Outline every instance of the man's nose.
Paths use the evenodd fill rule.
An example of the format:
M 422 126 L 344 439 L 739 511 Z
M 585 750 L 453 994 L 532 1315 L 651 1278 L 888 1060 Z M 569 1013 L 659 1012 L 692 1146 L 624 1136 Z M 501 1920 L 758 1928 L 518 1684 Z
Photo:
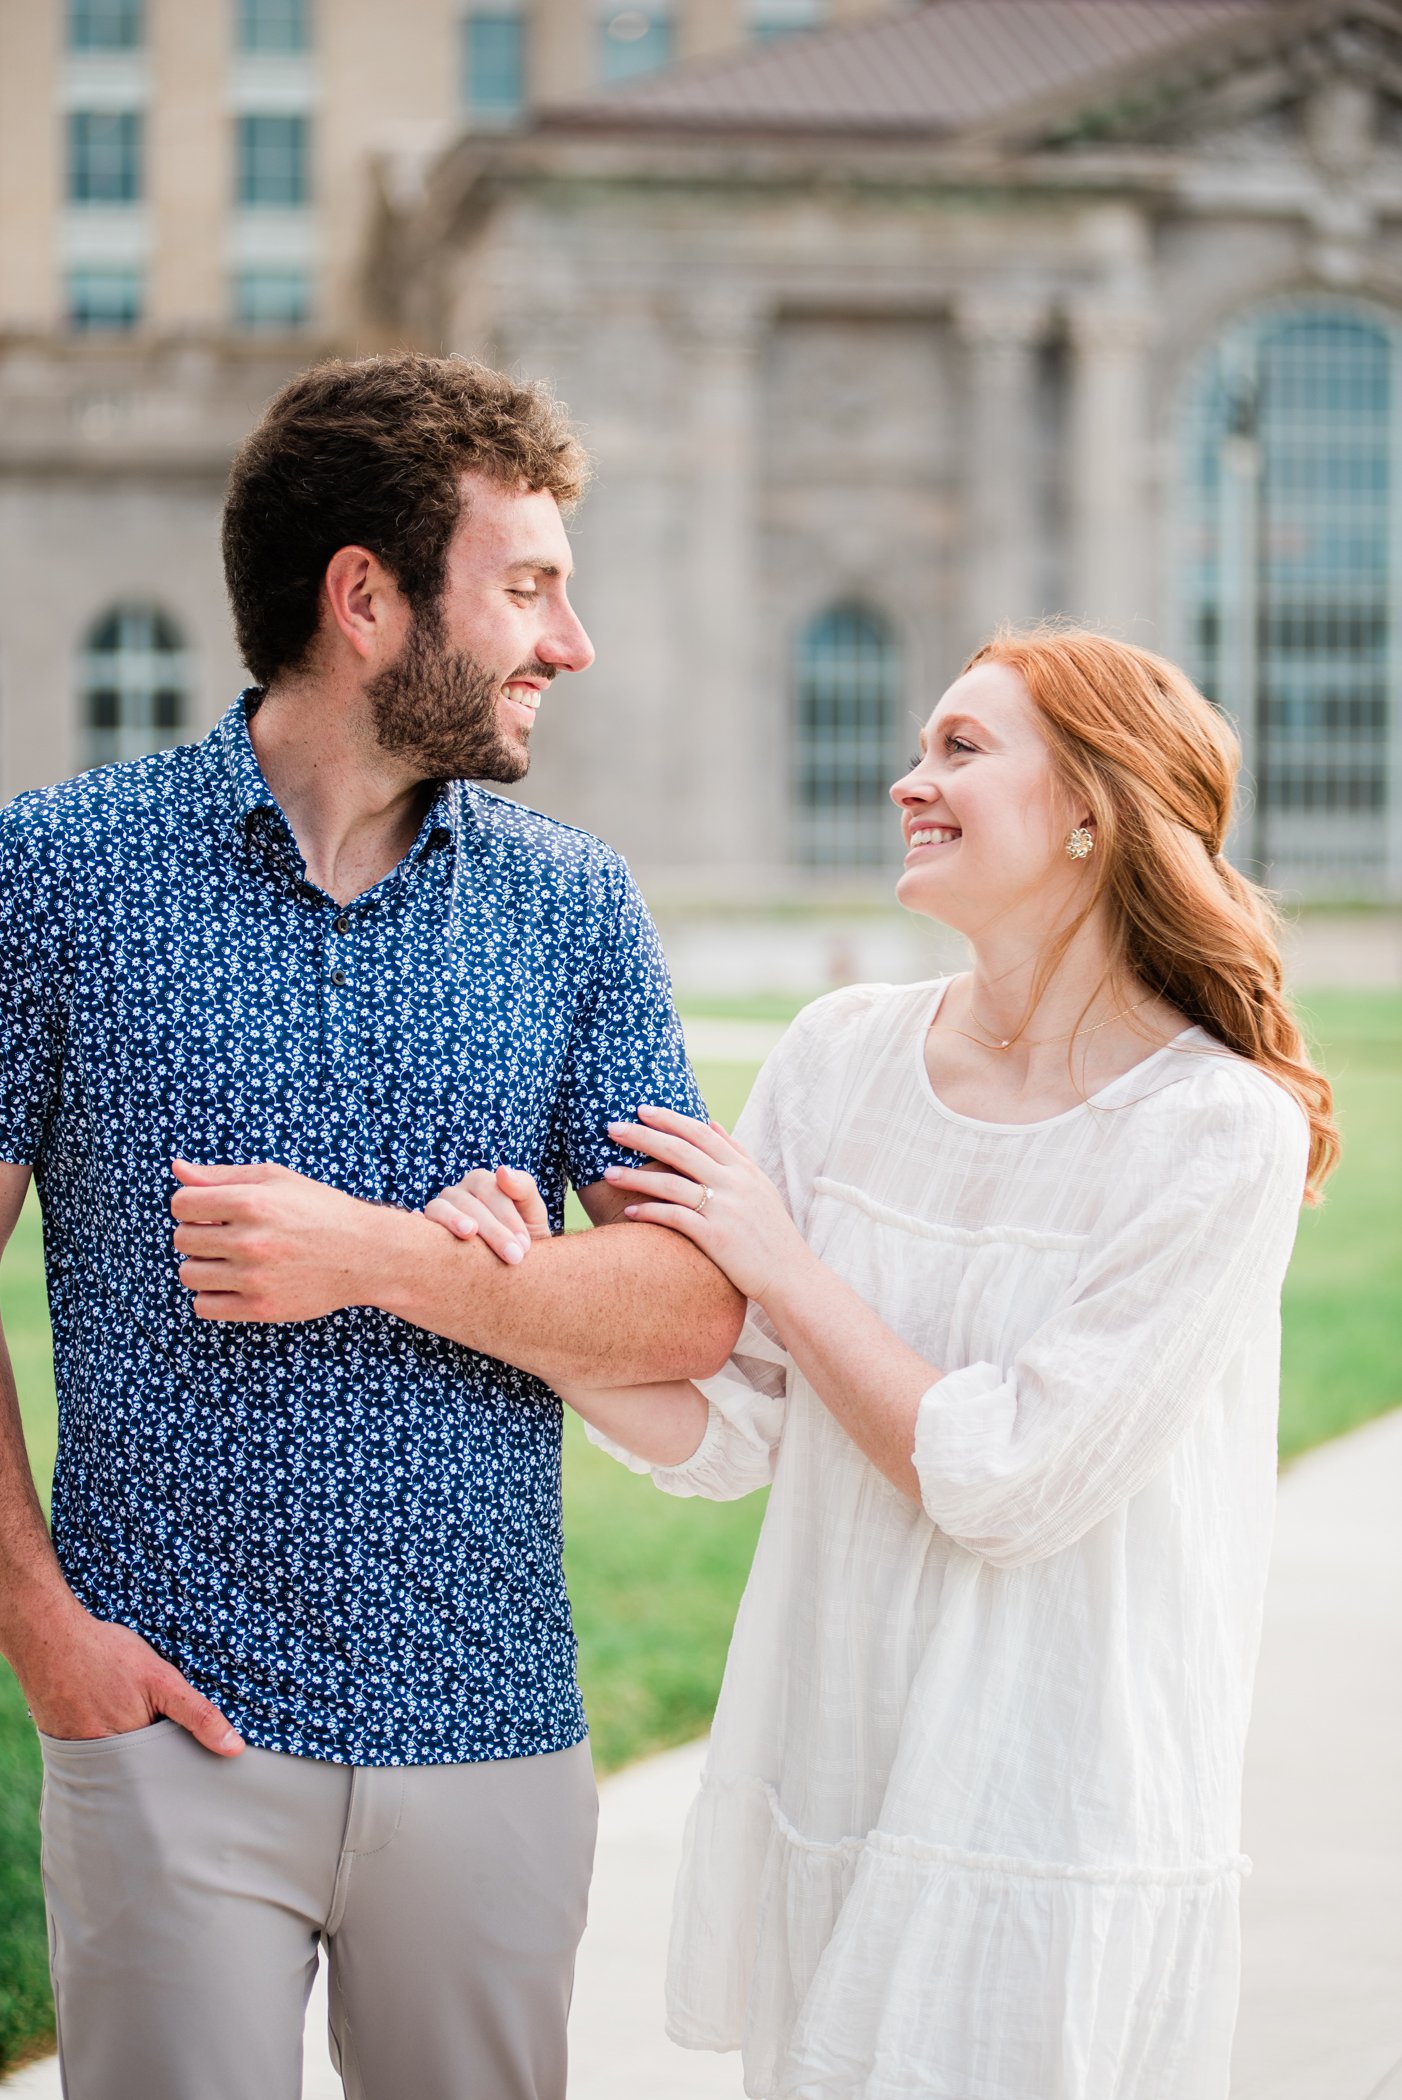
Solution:
M 541 637 L 536 650 L 543 660 L 563 670 L 583 671 L 591 665 L 595 657 L 594 648 L 581 622 L 571 607 L 562 618 L 553 623 L 550 635 Z

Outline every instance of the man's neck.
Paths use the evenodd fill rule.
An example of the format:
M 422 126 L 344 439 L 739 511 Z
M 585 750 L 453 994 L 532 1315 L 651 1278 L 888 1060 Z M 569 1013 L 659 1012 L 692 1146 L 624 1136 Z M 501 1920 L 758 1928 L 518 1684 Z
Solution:
M 262 774 L 291 828 L 311 882 L 343 904 L 375 885 L 403 858 L 417 834 L 432 797 L 432 787 L 397 764 L 375 742 L 349 696 L 329 695 L 279 685 L 269 689 L 248 724 Z

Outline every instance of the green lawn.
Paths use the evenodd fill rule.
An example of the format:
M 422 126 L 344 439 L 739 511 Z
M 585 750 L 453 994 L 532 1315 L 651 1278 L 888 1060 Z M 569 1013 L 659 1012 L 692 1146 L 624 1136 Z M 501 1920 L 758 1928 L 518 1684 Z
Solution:
M 566 1445 L 567 1563 L 580 1640 L 582 1676 L 598 1765 L 603 1771 L 698 1733 L 708 1722 L 761 1511 L 760 1497 L 724 1506 L 666 1498 L 589 1446 L 572 1422 Z M 1286 1294 L 1281 1449 L 1287 1458 L 1402 1401 L 1402 1109 L 1402 996 L 1323 995 L 1307 1003 L 1309 1021 L 1336 1084 L 1347 1154 L 1323 1210 L 1305 1215 Z M 38 1751 L 13 1680 L 0 1664 L 0 2070 L 47 2031 L 51 2022 L 37 1866 Z M 31 1204 L 0 1272 L 0 1305 L 18 1374 L 36 1472 L 47 1485 L 54 1448 L 53 1396 L 37 1219 Z M 732 1122 L 753 1077 L 750 1067 L 717 1065 L 700 1074 L 713 1114 Z M 725 1007 L 741 1017 L 782 1017 L 793 1005 L 771 1000 Z

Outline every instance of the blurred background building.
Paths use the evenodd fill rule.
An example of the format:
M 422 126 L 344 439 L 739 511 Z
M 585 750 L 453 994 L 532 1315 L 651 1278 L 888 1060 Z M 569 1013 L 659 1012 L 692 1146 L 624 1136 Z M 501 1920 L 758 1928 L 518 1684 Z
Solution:
M 203 731 L 241 683 L 220 587 L 216 524 L 229 453 L 283 377 L 315 355 L 410 344 L 472 352 L 551 380 L 586 429 L 599 477 L 577 524 L 578 603 L 600 650 L 596 670 L 547 701 L 528 797 L 615 840 L 660 893 L 762 900 L 881 881 L 897 844 L 882 793 L 966 649 L 1000 620 L 1066 612 L 1179 656 L 1240 725 L 1255 786 L 1234 850 L 1302 896 L 1402 896 L 1402 5 L 1383 0 L 930 0 L 919 6 L 811 0 L 395 0 L 0 0 L 0 794 Z

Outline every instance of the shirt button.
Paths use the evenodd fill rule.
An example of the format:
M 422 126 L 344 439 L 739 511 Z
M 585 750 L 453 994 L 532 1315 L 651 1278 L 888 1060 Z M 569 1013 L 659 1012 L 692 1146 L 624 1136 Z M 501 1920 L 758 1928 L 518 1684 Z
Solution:
M 350 931 L 350 923 L 349 918 L 342 913 L 334 922 L 336 933 L 344 935 Z
M 331 981 L 336 987 L 344 986 L 347 981 L 345 970 L 338 968 L 331 971 Z

